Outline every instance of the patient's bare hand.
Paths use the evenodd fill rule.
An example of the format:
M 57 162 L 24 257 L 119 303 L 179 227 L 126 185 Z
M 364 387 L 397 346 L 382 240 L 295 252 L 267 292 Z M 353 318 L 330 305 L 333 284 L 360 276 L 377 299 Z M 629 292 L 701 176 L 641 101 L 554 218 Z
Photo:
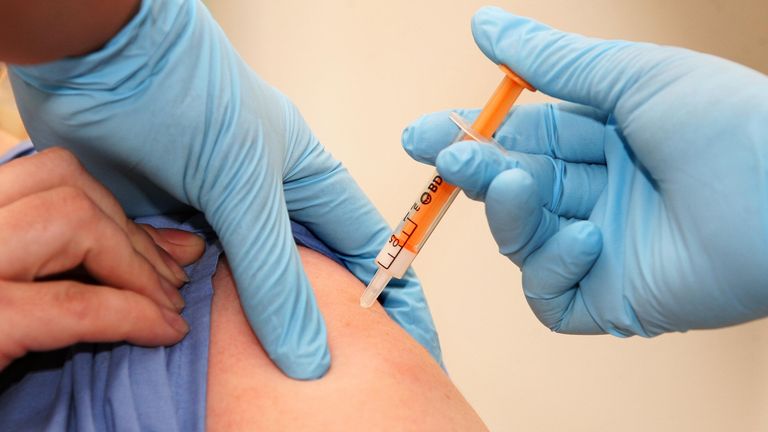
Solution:
M 62 149 L 52 149 L 36 155 L 16 160 L 0 167 L 0 369 L 29 351 L 41 351 L 63 347 L 80 341 L 101 342 L 125 340 L 142 345 L 159 345 L 176 343 L 187 333 L 189 327 L 177 313 L 184 305 L 178 290 L 186 277 L 178 263 L 184 264 L 196 260 L 203 251 L 204 242 L 192 234 L 169 230 L 144 229 L 127 218 L 115 198 L 86 172 L 72 154 Z M 64 279 L 83 270 L 101 285 Z

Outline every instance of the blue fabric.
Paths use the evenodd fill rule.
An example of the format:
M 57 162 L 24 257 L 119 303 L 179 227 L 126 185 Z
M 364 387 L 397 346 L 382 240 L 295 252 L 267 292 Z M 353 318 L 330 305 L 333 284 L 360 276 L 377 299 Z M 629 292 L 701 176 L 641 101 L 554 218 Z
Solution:
M 186 268 L 191 281 L 180 290 L 187 304 L 182 314 L 190 324 L 190 333 L 179 343 L 170 347 L 146 348 L 123 343 L 103 344 L 79 344 L 69 348 L 47 353 L 33 353 L 15 362 L 0 374 L 0 431 L 21 431 L 203 431 L 205 426 L 207 369 L 212 293 L 212 280 L 222 248 L 201 214 L 186 218 L 150 217 L 136 220 L 160 228 L 176 228 L 198 233 L 206 236 L 206 251 L 199 261 Z M 315 250 L 339 262 L 338 258 L 307 229 L 291 222 L 296 243 Z
M 35 149 L 31 141 L 27 140 L 18 143 L 4 154 L 0 154 L 0 164 L 5 163 L 13 159 L 29 155 L 35 152 Z

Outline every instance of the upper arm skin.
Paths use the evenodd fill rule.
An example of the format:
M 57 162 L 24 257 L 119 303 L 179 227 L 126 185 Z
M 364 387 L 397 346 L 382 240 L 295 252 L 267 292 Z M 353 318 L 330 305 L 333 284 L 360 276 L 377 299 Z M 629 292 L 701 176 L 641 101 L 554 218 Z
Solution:
M 245 319 L 228 267 L 221 260 L 214 282 L 207 396 L 207 426 L 209 430 L 378 430 L 461 431 L 486 430 L 484 424 L 444 373 L 424 349 L 390 319 L 378 304 L 368 310 L 358 306 L 363 285 L 345 269 L 317 252 L 300 247 L 303 263 L 326 321 L 333 366 L 325 377 L 316 381 L 297 381 L 283 375 L 267 357 Z
M 0 61 L 18 64 L 27 64 L 47 62 L 70 56 L 78 56 L 97 50 L 113 37 L 138 11 L 141 0 L 4 0 L 0 12 Z

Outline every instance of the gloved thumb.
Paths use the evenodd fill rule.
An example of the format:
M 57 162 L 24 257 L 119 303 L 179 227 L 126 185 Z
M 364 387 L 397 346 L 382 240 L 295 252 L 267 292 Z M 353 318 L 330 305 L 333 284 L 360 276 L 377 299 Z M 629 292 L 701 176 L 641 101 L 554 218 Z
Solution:
M 485 55 L 498 64 L 505 64 L 542 92 L 561 99 L 597 108 L 607 112 L 612 112 L 622 97 L 634 87 L 659 60 L 658 55 L 647 55 L 651 52 L 664 55 L 656 45 L 614 40 L 602 40 L 560 31 L 530 19 L 513 15 L 497 7 L 484 7 L 475 14 L 472 21 L 472 31 L 476 42 Z
M 234 276 L 241 304 L 251 326 L 267 354 L 286 375 L 298 379 L 314 379 L 322 377 L 331 365 L 325 323 L 316 303 L 313 291 L 304 271 L 293 237 L 280 178 L 269 177 L 258 187 L 244 187 L 235 184 L 230 194 L 223 194 L 203 209 L 209 221 L 221 240 Z M 247 185 L 259 183 L 248 180 Z

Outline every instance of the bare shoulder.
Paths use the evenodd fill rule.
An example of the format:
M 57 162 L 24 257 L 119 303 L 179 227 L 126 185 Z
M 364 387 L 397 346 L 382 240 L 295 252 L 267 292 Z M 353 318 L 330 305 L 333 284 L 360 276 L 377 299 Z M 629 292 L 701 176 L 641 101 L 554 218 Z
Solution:
M 215 293 L 213 302 L 208 384 L 207 425 L 210 430 L 459 430 L 486 430 L 485 426 L 457 389 L 424 349 L 390 319 L 380 306 L 365 310 L 357 305 L 364 286 L 345 269 L 317 252 L 300 247 L 303 263 L 326 321 L 332 358 L 331 370 L 322 380 L 308 382 L 297 381 L 286 377 L 272 364 L 249 327 L 242 311 L 228 266 L 221 262 L 214 281 Z

